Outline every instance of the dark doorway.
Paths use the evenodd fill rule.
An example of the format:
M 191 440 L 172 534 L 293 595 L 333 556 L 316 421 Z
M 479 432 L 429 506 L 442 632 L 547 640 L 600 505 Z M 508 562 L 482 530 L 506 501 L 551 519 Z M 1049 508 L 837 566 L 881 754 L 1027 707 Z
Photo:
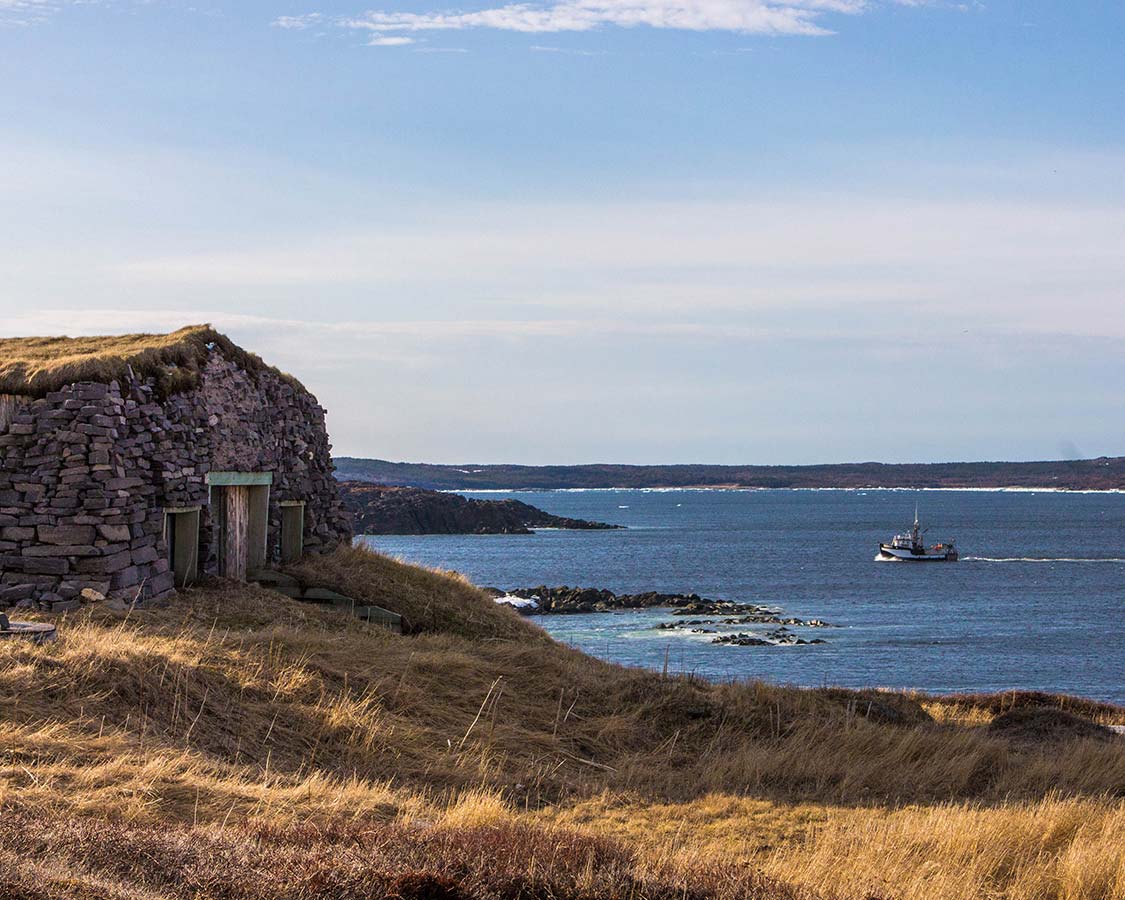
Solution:
M 200 525 L 200 509 L 196 507 L 177 509 L 168 509 L 165 513 L 165 537 L 170 567 L 174 574 L 174 583 L 177 588 L 187 588 L 197 580 L 199 571 Z
M 281 564 L 290 564 L 299 560 L 303 555 L 305 511 L 305 501 L 283 501 L 281 505 L 282 520 L 281 535 Z

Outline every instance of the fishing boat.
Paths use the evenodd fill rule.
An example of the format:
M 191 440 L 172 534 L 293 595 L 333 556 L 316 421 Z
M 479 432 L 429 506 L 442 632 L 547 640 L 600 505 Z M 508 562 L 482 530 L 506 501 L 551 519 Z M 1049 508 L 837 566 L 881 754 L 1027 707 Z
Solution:
M 927 547 L 922 539 L 926 529 L 921 527 L 917 506 L 911 531 L 895 535 L 890 543 L 879 543 L 879 553 L 876 560 L 899 561 L 958 561 L 958 554 L 953 540 L 949 540 Z

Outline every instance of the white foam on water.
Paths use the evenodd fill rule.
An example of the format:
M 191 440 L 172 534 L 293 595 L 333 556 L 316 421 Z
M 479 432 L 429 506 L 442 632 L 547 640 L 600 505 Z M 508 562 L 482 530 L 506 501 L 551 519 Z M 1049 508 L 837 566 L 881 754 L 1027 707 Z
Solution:
M 479 488 L 467 487 L 439 489 L 445 493 L 499 494 L 524 493 L 693 493 L 804 492 L 832 492 L 864 494 L 868 492 L 910 493 L 921 492 L 1059 494 L 1088 495 L 1125 494 L 1125 489 L 1074 489 L 1045 486 L 1038 487 L 1020 486 L 985 487 L 881 487 L 877 486 L 847 487 L 796 487 L 782 488 L 713 486 L 628 488 L 624 487 L 574 488 L 539 488 L 523 487 L 501 488 Z
M 534 599 L 523 598 L 510 595 L 506 595 L 501 597 L 495 598 L 495 603 L 508 605 L 514 608 L 521 609 L 538 609 L 539 603 Z
M 1102 563 L 1125 564 L 1125 558 L 1087 558 L 1049 557 L 1021 557 L 999 558 L 968 556 L 962 557 L 962 561 L 1009 563 L 1023 562 L 1028 563 Z

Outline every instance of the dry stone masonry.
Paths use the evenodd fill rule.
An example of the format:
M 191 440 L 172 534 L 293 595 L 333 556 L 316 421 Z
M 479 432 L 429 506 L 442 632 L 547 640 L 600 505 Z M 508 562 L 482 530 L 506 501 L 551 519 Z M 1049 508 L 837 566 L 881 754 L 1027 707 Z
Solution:
M 265 537 L 267 563 L 279 557 L 283 505 L 303 502 L 303 550 L 324 551 L 350 538 L 350 523 L 341 505 L 333 471 L 323 409 L 308 391 L 273 370 L 250 371 L 215 348 L 201 366 L 198 379 L 191 389 L 161 397 L 154 377 L 140 378 L 131 370 L 118 381 L 72 383 L 38 398 L 8 394 L 0 399 L 0 609 L 13 606 L 56 612 L 77 609 L 83 602 L 109 597 L 132 603 L 164 598 L 175 592 L 170 560 L 167 511 L 198 508 L 198 567 L 201 573 L 218 573 L 218 511 L 209 477 L 213 473 L 267 473 L 271 479 Z

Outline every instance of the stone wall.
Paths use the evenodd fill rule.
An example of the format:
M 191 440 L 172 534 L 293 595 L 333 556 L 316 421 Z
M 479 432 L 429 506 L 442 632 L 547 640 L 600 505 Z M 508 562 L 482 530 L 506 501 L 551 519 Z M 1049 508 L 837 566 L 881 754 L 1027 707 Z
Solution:
M 280 501 L 306 501 L 305 550 L 322 551 L 350 538 L 350 523 L 342 508 L 333 474 L 324 411 L 311 395 L 269 370 L 250 374 L 215 351 L 204 368 L 199 386 L 189 392 L 158 399 L 152 380 L 74 384 L 40 399 L 19 398 L 0 433 L 0 608 L 17 604 L 56 612 L 75 608 L 84 600 L 104 595 L 131 602 L 164 598 L 173 591 L 164 538 L 164 508 L 201 506 L 201 553 L 204 571 L 215 572 L 207 475 L 213 471 L 270 472 L 274 475 L 267 540 L 270 559 L 276 559 L 280 537 Z
M 10 423 L 13 417 L 26 401 L 27 398 L 14 395 L 4 394 L 0 394 L 0 432 L 5 431 Z

